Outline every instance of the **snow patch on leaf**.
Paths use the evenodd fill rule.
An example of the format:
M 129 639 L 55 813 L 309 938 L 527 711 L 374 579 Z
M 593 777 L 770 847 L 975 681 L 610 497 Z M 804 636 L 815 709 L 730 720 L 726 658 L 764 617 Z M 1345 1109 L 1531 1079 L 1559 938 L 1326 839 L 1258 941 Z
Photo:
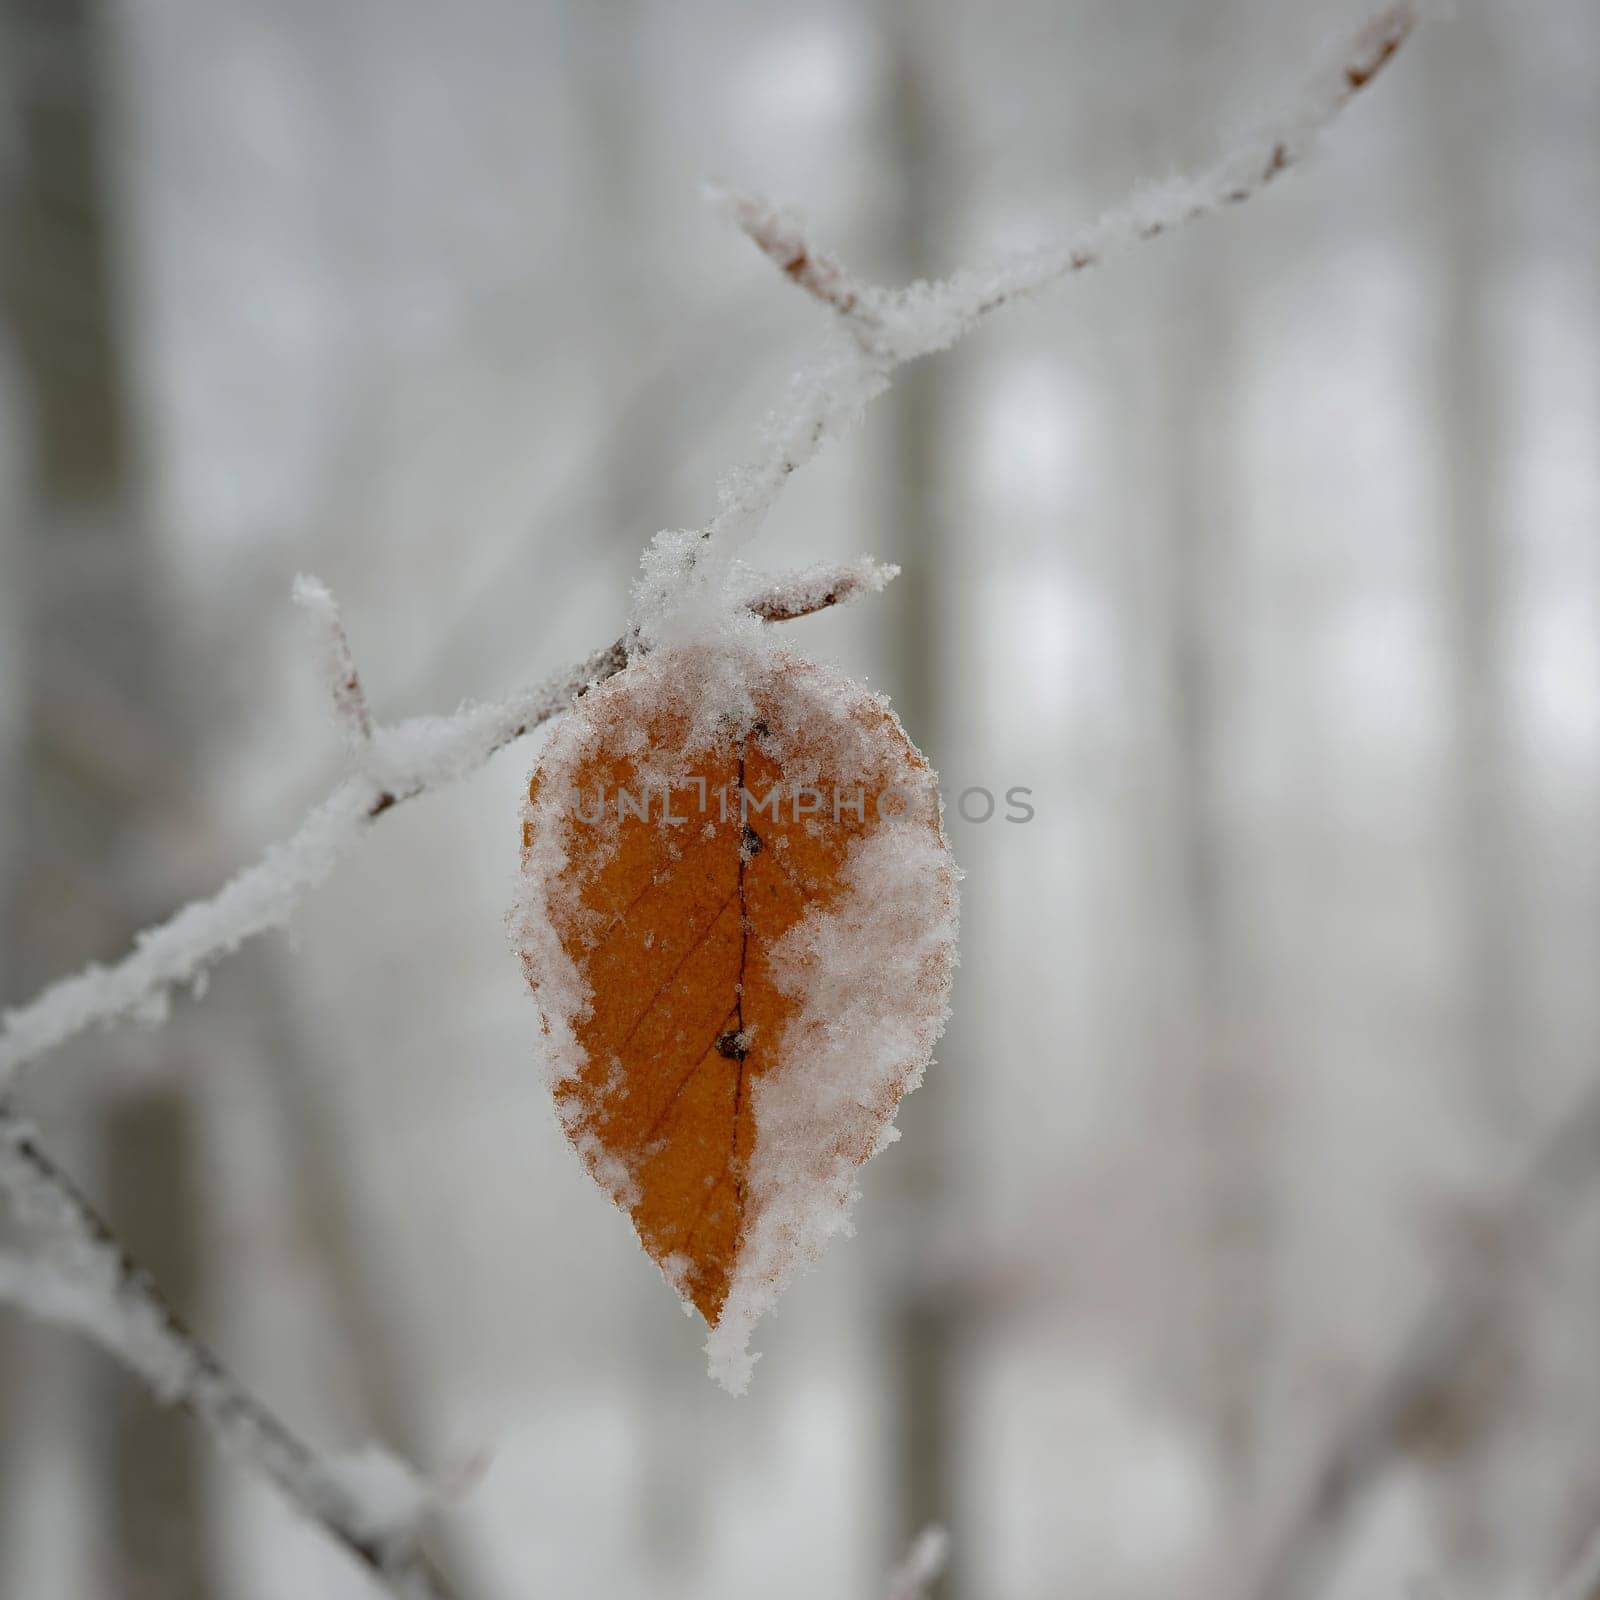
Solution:
M 882 697 L 770 640 L 733 630 L 650 651 L 585 696 L 548 740 L 524 810 L 522 891 L 511 929 L 543 1019 L 545 1060 L 561 1125 L 599 1186 L 628 1213 L 643 1247 L 712 1329 L 713 1373 L 735 1390 L 749 1381 L 748 1335 L 788 1279 L 846 1227 L 855 1169 L 889 1143 L 898 1099 L 919 1081 L 943 1025 L 954 960 L 957 874 L 942 833 L 935 778 Z
M 957 959 L 957 872 L 939 835 L 915 825 L 888 825 L 853 843 L 844 868 L 842 894 L 785 934 L 772 953 L 774 977 L 799 1004 L 778 1048 L 778 1066 L 753 1085 L 756 1140 L 747 1178 L 749 1221 L 721 1319 L 707 1341 L 711 1375 L 732 1393 L 744 1393 L 756 1358 L 747 1350 L 752 1331 L 800 1267 L 816 1262 L 834 1236 L 848 1233 L 859 1165 L 898 1137 L 892 1121 L 901 1097 L 918 1086 L 949 1015 L 950 974 Z

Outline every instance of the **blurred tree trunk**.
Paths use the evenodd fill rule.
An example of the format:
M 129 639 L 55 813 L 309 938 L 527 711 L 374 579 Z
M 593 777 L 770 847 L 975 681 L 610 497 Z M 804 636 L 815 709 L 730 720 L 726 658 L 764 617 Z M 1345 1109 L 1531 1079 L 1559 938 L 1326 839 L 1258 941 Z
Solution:
M 155 558 L 138 519 L 133 450 L 112 280 L 116 268 L 104 156 L 110 139 L 103 8 L 92 0 L 2 0 L 8 77 L 17 148 L 5 219 L 3 290 L 32 424 L 26 562 L 25 727 L 28 791 L 22 802 L 24 875 L 9 915 L 20 983 L 29 988 L 58 969 L 117 952 L 153 908 L 138 885 L 152 877 L 146 851 L 182 760 L 175 704 L 152 599 Z M 104 1439 L 92 1430 L 83 1442 L 102 1454 L 112 1521 L 108 1567 L 124 1595 L 178 1600 L 206 1595 L 197 1465 L 188 1424 L 124 1383 Z M 189 1307 L 197 1293 L 191 1126 L 185 1096 L 171 1073 L 124 1093 L 102 1119 L 110 1211 L 179 1307 Z M 130 774 L 154 778 L 157 787 L 129 787 Z
M 1505 659 L 1506 600 L 1512 573 L 1505 518 L 1506 433 L 1501 415 L 1503 350 L 1497 347 L 1496 300 L 1505 265 L 1494 172 L 1495 151 L 1504 130 L 1506 66 L 1491 7 L 1472 5 L 1433 41 L 1426 80 L 1432 138 L 1425 147 L 1427 223 L 1432 234 L 1436 313 L 1432 359 L 1442 587 L 1453 731 L 1448 778 L 1458 922 L 1457 1004 L 1470 1134 L 1491 1183 L 1528 1140 L 1530 1063 L 1521 1059 L 1516 1013 L 1519 984 L 1518 896 Z M 1515 1578 L 1502 1566 L 1508 1529 L 1488 1447 L 1494 1408 L 1505 1396 L 1518 1306 L 1500 1296 L 1496 1348 L 1477 1381 L 1460 1385 L 1453 1405 L 1441 1409 L 1425 1436 L 1410 1443 L 1438 1468 L 1442 1532 L 1454 1573 L 1475 1593 L 1489 1594 Z
M 1434 231 L 1438 317 L 1434 332 L 1434 365 L 1445 601 L 1455 702 L 1453 764 L 1463 950 L 1461 978 L 1467 1056 L 1491 1157 L 1526 1127 L 1527 1107 L 1516 1054 L 1517 904 L 1505 672 L 1504 603 L 1510 578 L 1503 482 L 1505 443 L 1494 321 L 1496 288 L 1504 266 L 1490 167 L 1503 107 L 1503 60 L 1493 24 L 1475 8 L 1439 36 L 1430 57 L 1436 140 L 1429 154 L 1429 212 Z
M 1184 277 L 1181 309 L 1173 322 L 1169 394 L 1167 605 L 1166 666 L 1169 731 L 1168 847 L 1172 853 L 1178 1037 L 1188 1065 L 1198 1179 L 1204 1407 L 1230 1519 L 1240 1528 L 1250 1521 L 1259 1438 L 1258 1400 L 1271 1347 L 1273 1206 L 1267 1097 L 1248 1024 L 1248 996 L 1240 992 L 1227 804 L 1228 643 L 1238 623 L 1226 609 L 1233 603 L 1236 553 L 1229 531 L 1231 438 L 1225 400 L 1233 391 L 1229 294 L 1207 240 L 1196 271 Z
M 1241 950 L 1241 906 L 1230 805 L 1232 688 L 1231 647 L 1247 622 L 1237 611 L 1247 590 L 1244 547 L 1232 534 L 1238 509 L 1234 399 L 1238 391 L 1235 307 L 1239 271 L 1229 266 L 1230 240 L 1221 228 L 1196 234 L 1174 279 L 1176 299 L 1166 323 L 1163 479 L 1159 489 L 1167 538 L 1158 555 L 1161 593 L 1166 749 L 1164 856 L 1169 860 L 1174 999 L 1169 1042 L 1177 1049 L 1182 1093 L 1190 1109 L 1195 1164 L 1201 1409 L 1216 1463 L 1229 1562 L 1246 1560 L 1243 1539 L 1256 1520 L 1263 1395 L 1273 1346 L 1275 1209 L 1271 1094 L 1264 1077 Z M 1194 37 L 1176 36 L 1191 62 L 1205 60 L 1204 44 L 1232 36 L 1214 6 L 1197 19 Z M 1216 118 L 1217 93 L 1194 93 L 1192 122 L 1198 127 Z
M 952 1201 L 957 1169 L 951 1099 L 965 1053 L 957 1019 L 943 1041 L 929 1086 L 906 1100 L 897 1119 L 905 1137 L 891 1158 L 897 1191 L 894 1259 L 885 1266 L 890 1291 L 887 1402 L 891 1441 L 890 1533 L 896 1560 L 919 1530 L 933 1522 L 954 1526 L 949 1566 L 939 1591 L 946 1600 L 965 1594 L 958 1437 L 960 1311 L 943 1271 L 941 1246 L 955 1220 Z M 921 361 L 901 371 L 887 400 L 887 515 L 892 550 L 903 560 L 903 573 L 886 600 L 897 625 L 896 708 L 912 736 L 938 766 L 945 765 L 943 683 L 950 647 L 940 632 L 940 585 L 946 572 L 947 544 L 939 487 L 944 477 L 946 366 Z M 943 153 L 931 52 L 938 37 L 909 0 L 884 0 L 885 114 L 892 191 L 890 257 L 897 281 L 930 275 L 938 265 L 938 220 L 956 199 Z

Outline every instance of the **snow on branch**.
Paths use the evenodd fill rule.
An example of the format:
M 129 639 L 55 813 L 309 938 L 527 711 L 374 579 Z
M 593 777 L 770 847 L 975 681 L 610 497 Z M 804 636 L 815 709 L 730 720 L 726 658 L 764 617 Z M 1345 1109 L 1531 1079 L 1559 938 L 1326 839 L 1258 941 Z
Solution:
M 760 459 L 726 476 L 721 486 L 721 508 L 701 536 L 735 550 L 756 532 L 790 477 L 888 387 L 894 370 L 918 357 L 950 347 L 991 313 L 1073 274 L 1101 264 L 1120 251 L 1252 198 L 1305 160 L 1320 134 L 1392 58 L 1423 18 L 1429 0 L 1395 0 L 1365 22 L 1306 84 L 1290 112 L 1264 124 L 1222 159 L 1196 176 L 1141 191 L 1081 231 L 1057 243 L 1012 256 L 989 266 L 892 290 L 861 282 L 812 241 L 790 214 L 749 195 L 718 193 L 726 209 L 749 238 L 796 284 L 833 311 L 850 340 L 830 346 L 795 382 L 788 403 L 768 423 L 768 445 Z
M 0 1298 L 33 1316 L 87 1334 L 140 1377 L 163 1403 L 183 1406 L 198 1420 L 223 1452 L 271 1478 L 298 1508 L 372 1571 L 398 1600 L 449 1600 L 450 1590 L 417 1548 L 418 1525 L 433 1496 L 407 1465 L 374 1445 L 348 1456 L 322 1456 L 265 1409 L 182 1324 L 147 1273 L 134 1262 L 84 1197 L 39 1146 L 29 1125 L 0 1110 L 0 1187 L 17 1216 L 41 1236 L 38 1255 L 0 1254 Z
M 779 580 L 761 579 L 744 603 L 768 622 L 796 620 L 863 596 L 882 592 L 899 573 L 901 568 L 865 557 L 849 565 L 820 564 L 796 571 Z
M 1123 250 L 1252 199 L 1306 159 L 1322 132 L 1393 57 L 1422 19 L 1422 0 L 1396 0 L 1368 20 L 1308 81 L 1289 112 L 1265 123 L 1209 168 L 1196 175 L 1143 190 L 1084 229 L 1055 244 L 1018 254 L 986 268 L 962 272 L 942 281 L 914 284 L 890 296 L 886 316 L 898 362 L 949 347 L 991 312 L 1076 273 L 1101 264 Z
M 315 576 L 302 574 L 295 578 L 292 589 L 293 602 L 302 608 L 317 626 L 321 639 L 324 669 L 336 718 L 352 751 L 357 753 L 371 743 L 373 725 L 363 685 L 359 676 L 337 602 L 325 584 Z
M 806 235 L 798 218 L 758 197 L 713 186 L 712 197 L 752 241 L 797 285 L 832 309 L 858 332 L 863 341 L 869 343 L 881 324 L 876 303 L 882 300 L 882 291 L 851 276 L 834 257 L 821 251 Z
M 5 1013 L 0 1028 L 0 1098 L 32 1063 L 88 1029 L 128 1018 L 161 1022 L 174 987 L 190 983 L 200 990 L 211 967 L 252 938 L 286 924 L 305 894 L 320 886 L 376 820 L 397 805 L 460 780 L 484 765 L 491 756 L 569 707 L 578 695 L 622 669 L 628 658 L 627 641 L 619 639 L 563 672 L 497 702 L 467 705 L 448 717 L 421 717 L 373 729 L 359 768 L 306 816 L 296 831 L 208 898 L 187 905 L 166 922 L 140 932 L 126 956 L 109 966 L 94 964 L 48 987 L 32 1001 Z M 844 566 L 813 568 L 781 580 L 751 581 L 744 604 L 767 621 L 789 621 L 883 588 L 896 570 L 867 561 Z M 325 620 L 339 616 L 326 589 L 297 586 L 297 595 Z M 359 683 L 352 666 L 334 673 L 338 684 Z M 365 708 L 358 686 L 345 701 Z

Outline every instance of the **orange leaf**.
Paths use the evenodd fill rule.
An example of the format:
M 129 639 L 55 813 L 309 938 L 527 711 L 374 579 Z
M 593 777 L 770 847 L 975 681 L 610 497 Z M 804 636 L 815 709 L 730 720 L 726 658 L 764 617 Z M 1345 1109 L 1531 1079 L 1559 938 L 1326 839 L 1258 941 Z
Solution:
M 919 1080 L 943 1022 L 954 954 L 955 870 L 942 835 L 933 775 L 884 702 L 838 675 L 779 648 L 694 645 L 658 651 L 588 693 L 552 738 L 530 788 L 524 827 L 523 962 L 544 1016 L 561 1122 L 595 1178 L 630 1215 L 644 1248 L 714 1330 L 729 1325 L 718 1366 L 731 1387 L 744 1387 L 748 1330 L 793 1271 L 844 1225 L 855 1170 L 888 1141 L 899 1098 Z

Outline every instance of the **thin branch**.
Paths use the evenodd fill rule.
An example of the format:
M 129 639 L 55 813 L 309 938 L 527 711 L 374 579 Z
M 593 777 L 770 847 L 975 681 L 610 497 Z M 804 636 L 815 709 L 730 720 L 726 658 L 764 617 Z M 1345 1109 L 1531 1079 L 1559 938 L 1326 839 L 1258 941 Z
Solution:
M 798 218 L 759 197 L 738 191 L 713 187 L 713 197 L 747 236 L 793 282 L 834 311 L 870 346 L 882 323 L 876 306 L 883 292 L 851 276 L 836 259 L 809 240 Z
M 588 688 L 620 671 L 628 661 L 627 641 L 621 638 L 571 668 L 500 702 L 466 706 L 451 716 L 417 718 L 389 727 L 376 727 L 362 766 L 307 815 L 297 830 L 209 898 L 186 905 L 172 919 L 139 933 L 130 952 L 111 966 L 92 965 L 48 987 L 33 1000 L 5 1013 L 0 1033 L 0 1099 L 28 1066 L 88 1029 L 131 1017 L 161 1020 L 175 986 L 202 984 L 210 968 L 258 935 L 285 924 L 306 894 L 323 884 L 372 823 L 398 805 L 461 780 L 483 766 L 493 755 L 566 709 Z M 892 572 L 869 562 L 834 568 L 817 568 L 754 590 L 745 603 L 762 619 L 783 622 L 881 588 Z
M 1057 281 L 1103 263 L 1127 249 L 1251 200 L 1307 159 L 1321 135 L 1353 99 L 1372 82 L 1419 25 L 1425 12 L 1422 0 L 1396 0 L 1367 20 L 1305 83 L 1290 112 L 1262 124 L 1219 161 L 1198 174 L 1139 192 L 1086 228 L 1056 244 L 1013 256 L 984 269 L 967 270 L 939 282 L 914 284 L 894 295 L 890 315 L 902 360 L 948 347 L 986 316 Z
M 324 659 L 324 670 L 335 716 L 352 751 L 358 751 L 372 743 L 373 724 L 363 685 L 357 669 L 338 605 L 328 587 L 316 576 L 301 574 L 293 581 L 292 598 L 312 619 L 319 631 Z
M 309 1518 L 383 1582 L 396 1600 L 450 1600 L 451 1588 L 416 1546 L 416 1520 L 430 1497 L 406 1467 L 373 1448 L 352 1459 L 319 1454 L 254 1398 L 184 1326 L 147 1273 L 134 1261 L 98 1213 L 37 1143 L 30 1128 L 11 1113 L 0 1110 L 0 1187 L 19 1216 L 44 1236 L 44 1255 L 34 1258 L 0 1255 L 0 1297 L 41 1318 L 72 1327 L 96 1340 L 145 1381 L 160 1400 L 189 1410 L 222 1451 L 268 1477 Z
M 779 581 L 764 580 L 748 605 L 767 622 L 798 620 L 863 596 L 882 592 L 901 570 L 897 565 L 880 563 L 868 556 L 850 565 L 821 564 L 794 572 Z
M 793 281 L 833 311 L 852 339 L 843 349 L 831 348 L 797 379 L 788 404 L 770 421 L 766 453 L 723 480 L 721 509 L 701 537 L 735 549 L 753 535 L 793 474 L 885 390 L 895 369 L 918 357 L 948 348 L 997 310 L 1136 245 L 1254 197 L 1306 159 L 1320 134 L 1394 56 L 1425 15 L 1426 0 L 1395 0 L 1367 21 L 1309 80 L 1291 113 L 1265 125 L 1219 162 L 1196 176 L 1139 193 L 1080 232 L 1057 244 L 1010 257 L 993 265 L 891 291 L 859 281 L 807 237 L 790 215 L 752 196 L 728 195 L 726 205 L 740 227 Z

